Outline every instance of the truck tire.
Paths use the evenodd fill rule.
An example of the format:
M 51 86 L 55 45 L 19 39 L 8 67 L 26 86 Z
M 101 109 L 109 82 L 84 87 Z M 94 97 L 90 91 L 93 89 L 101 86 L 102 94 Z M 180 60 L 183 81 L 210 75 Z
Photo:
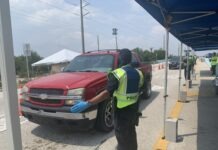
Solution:
M 100 131 L 107 132 L 111 131 L 113 128 L 114 127 L 113 106 L 112 99 L 107 99 L 109 100 L 106 100 L 100 103 L 98 107 L 98 112 L 96 124 L 96 129 Z
M 151 95 L 152 94 L 151 81 L 145 83 L 145 87 L 142 94 L 142 99 L 148 99 Z

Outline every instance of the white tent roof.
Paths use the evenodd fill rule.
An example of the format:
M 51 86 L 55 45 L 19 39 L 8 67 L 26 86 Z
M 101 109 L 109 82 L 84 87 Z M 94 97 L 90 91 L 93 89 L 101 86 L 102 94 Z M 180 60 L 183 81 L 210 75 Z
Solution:
M 32 66 L 48 65 L 62 63 L 71 61 L 73 58 L 79 55 L 80 55 L 80 53 L 72 51 L 67 49 L 64 49 L 56 53 L 41 60 L 37 62 L 32 64 Z

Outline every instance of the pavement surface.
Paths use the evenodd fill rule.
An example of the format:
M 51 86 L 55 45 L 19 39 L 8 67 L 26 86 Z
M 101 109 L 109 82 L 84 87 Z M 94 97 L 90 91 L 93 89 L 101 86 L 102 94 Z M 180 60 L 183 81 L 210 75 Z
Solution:
M 183 149 L 192 150 L 218 150 L 218 116 L 217 118 L 218 112 L 218 97 L 215 93 L 215 91 L 213 83 L 214 77 L 211 77 L 211 73 L 208 64 L 199 61 L 196 71 L 197 71 L 197 80 L 193 80 L 193 88 L 197 91 L 195 96 L 187 96 L 188 103 L 184 103 L 182 111 L 179 118 L 179 128 L 178 132 L 179 136 L 183 138 L 183 140 L 179 142 L 175 143 L 170 143 L 167 150 L 185 150 Z
M 116 139 L 114 135 L 114 130 L 108 133 L 104 133 L 92 130 L 88 132 L 80 132 L 70 131 L 66 129 L 42 126 L 32 123 L 28 121 L 21 117 L 21 126 L 23 149 L 26 150 L 61 150 L 59 149 L 68 150 L 114 150 L 117 144 Z M 164 69 L 153 72 L 153 76 L 152 85 L 153 93 L 151 97 L 147 100 L 142 100 L 140 106 L 143 115 L 140 119 L 139 127 L 137 127 L 138 149 L 141 150 L 151 150 L 156 142 L 158 138 L 161 134 L 163 130 L 163 104 L 164 100 L 163 97 L 164 73 Z M 176 103 L 177 99 L 178 83 L 178 70 L 169 70 L 169 75 L 168 90 L 169 96 L 167 102 L 167 113 L 168 115 Z M 3 97 L 0 97 L 0 116 L 2 115 L 0 122 L 0 127 L 2 131 L 0 129 L 0 150 L 7 150 L 8 142 L 6 137 L 7 129 L 5 128 L 1 128 L 1 126 L 4 126 L 5 121 L 3 107 L 2 108 L 4 101 Z

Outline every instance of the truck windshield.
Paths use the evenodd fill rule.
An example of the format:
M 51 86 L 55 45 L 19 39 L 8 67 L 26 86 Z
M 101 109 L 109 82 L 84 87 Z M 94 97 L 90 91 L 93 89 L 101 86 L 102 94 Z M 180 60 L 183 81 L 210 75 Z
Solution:
M 62 71 L 64 72 L 108 72 L 112 70 L 113 68 L 113 63 L 114 57 L 112 55 L 106 54 L 108 55 L 84 55 L 78 56 L 72 60 L 68 66 Z
M 171 58 L 171 61 L 175 61 L 176 62 L 180 61 L 180 57 L 177 57 L 175 56 Z

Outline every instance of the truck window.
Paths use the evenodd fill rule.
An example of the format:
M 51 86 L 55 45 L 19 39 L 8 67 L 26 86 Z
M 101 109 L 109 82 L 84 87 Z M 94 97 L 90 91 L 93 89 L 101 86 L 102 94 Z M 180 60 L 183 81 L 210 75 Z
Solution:
M 106 54 L 104 55 L 84 55 L 78 56 L 72 60 L 68 66 L 64 69 L 64 72 L 108 72 L 112 70 L 113 69 L 114 59 L 113 55 Z

